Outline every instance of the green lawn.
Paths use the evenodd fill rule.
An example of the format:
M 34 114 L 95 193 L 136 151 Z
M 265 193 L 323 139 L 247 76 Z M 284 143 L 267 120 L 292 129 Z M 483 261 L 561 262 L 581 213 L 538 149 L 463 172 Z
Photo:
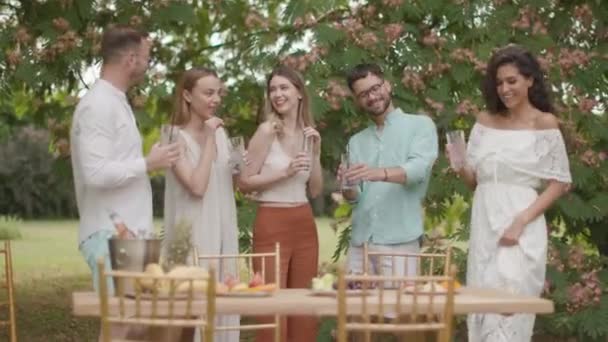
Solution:
M 19 341 L 39 342 L 44 341 L 96 341 L 98 320 L 94 319 L 72 317 L 71 311 L 71 292 L 92 289 L 89 270 L 77 248 L 77 221 L 28 221 L 22 228 L 23 239 L 12 242 L 17 311 L 17 325 Z M 329 224 L 331 219 L 319 218 L 317 224 L 319 235 L 321 261 L 330 261 L 337 239 Z M 0 341 L 8 340 L 4 329 L 0 329 Z

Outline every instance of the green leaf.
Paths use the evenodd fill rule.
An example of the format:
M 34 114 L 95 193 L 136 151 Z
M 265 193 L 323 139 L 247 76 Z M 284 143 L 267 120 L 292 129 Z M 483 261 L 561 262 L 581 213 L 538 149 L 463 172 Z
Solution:
M 589 208 L 588 204 L 576 193 L 572 193 L 567 196 L 567 201 L 560 201 L 556 203 L 564 213 L 570 218 L 578 220 L 582 220 L 586 221 L 595 218 L 596 213 L 593 209 Z
M 471 78 L 473 74 L 473 70 L 469 67 L 461 63 L 455 63 L 457 64 L 452 64 L 451 73 L 451 74 L 454 78 L 458 84 L 464 84 L 468 82 Z
M 316 37 L 317 42 L 323 45 L 327 44 L 330 45 L 344 39 L 346 36 L 344 32 L 340 30 L 338 30 L 333 27 L 329 25 L 324 24 L 317 27 L 315 31 Z
M 347 217 L 351 214 L 352 208 L 350 204 L 345 202 L 339 205 L 334 212 L 334 218 L 338 219 Z
M 192 6 L 186 3 L 176 2 L 170 2 L 170 5 L 166 8 L 159 12 L 154 13 L 155 19 L 159 22 L 164 23 L 168 23 L 172 22 L 177 23 L 181 23 L 185 25 L 192 25 L 196 24 L 197 17 L 196 17 L 194 9 Z

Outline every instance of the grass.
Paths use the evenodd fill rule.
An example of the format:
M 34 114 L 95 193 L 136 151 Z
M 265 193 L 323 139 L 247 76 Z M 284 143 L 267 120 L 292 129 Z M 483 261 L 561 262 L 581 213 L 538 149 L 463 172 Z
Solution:
M 16 296 L 18 341 L 24 342 L 55 341 L 59 342 L 68 341 L 95 341 L 98 333 L 98 319 L 77 317 L 71 314 L 71 293 L 75 291 L 92 290 L 90 271 L 77 248 L 77 221 L 65 221 L 25 221 L 21 228 L 22 239 L 11 242 L 12 246 Z M 318 218 L 317 223 L 320 247 L 320 261 L 330 261 L 337 239 L 330 226 L 328 218 Z M 0 341 L 8 341 L 6 329 L 0 327 Z M 4 292 L 0 292 L 0 298 L 4 299 Z M 0 311 L 0 319 L 5 317 Z
M 19 229 L 23 222 L 19 219 L 14 217 L 8 216 L 0 216 L 0 240 L 15 240 L 23 238 Z

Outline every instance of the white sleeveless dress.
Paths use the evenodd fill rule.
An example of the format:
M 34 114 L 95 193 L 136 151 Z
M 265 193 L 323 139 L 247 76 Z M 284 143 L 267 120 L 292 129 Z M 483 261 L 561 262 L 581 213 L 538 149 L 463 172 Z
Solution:
M 472 129 L 467 150 L 467 162 L 474 168 L 478 184 L 475 191 L 473 201 L 467 273 L 467 285 L 473 287 L 495 288 L 519 294 L 540 296 L 544 284 L 547 248 L 547 229 L 544 215 L 540 216 L 526 226 L 517 245 L 510 247 L 498 246 L 498 242 L 504 231 L 518 214 L 534 202 L 538 196 L 537 190 L 541 188 L 544 180 L 555 180 L 566 183 L 571 183 L 568 158 L 561 133 L 558 129 L 538 130 L 500 130 L 477 124 Z M 470 314 L 467 319 L 469 342 L 527 342 L 531 340 L 535 317 L 531 314 L 517 314 L 510 316 L 495 314 Z
M 192 242 L 197 248 L 200 254 L 238 254 L 238 233 L 236 208 L 233 185 L 232 170 L 229 164 L 229 142 L 224 128 L 217 128 L 216 133 L 217 157 L 213 162 L 208 186 L 205 195 L 201 198 L 193 197 L 182 185 L 171 170 L 166 171 L 164 214 L 164 225 L 166 232 L 166 240 L 170 241 L 173 234 L 172 229 L 183 219 L 192 224 Z M 179 134 L 186 142 L 185 157 L 194 168 L 199 163 L 201 147 L 186 131 L 180 129 Z M 214 341 L 225 342 L 239 342 L 239 331 L 217 332 Z M 216 322 L 217 326 L 239 326 L 240 318 L 237 314 L 228 316 L 219 316 Z M 217 270 L 218 280 L 222 280 L 225 274 L 237 275 L 236 265 L 228 262 Z M 197 332 L 195 341 L 199 341 Z

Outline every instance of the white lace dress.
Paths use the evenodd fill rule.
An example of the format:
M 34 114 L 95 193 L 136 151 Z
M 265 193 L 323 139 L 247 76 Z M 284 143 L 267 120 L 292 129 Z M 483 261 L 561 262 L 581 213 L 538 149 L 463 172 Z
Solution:
M 229 164 L 229 142 L 224 129 L 218 128 L 216 132 L 217 158 L 213 162 L 208 186 L 203 198 L 194 197 L 180 183 L 172 171 L 167 171 L 166 175 L 164 213 L 164 224 L 166 231 L 166 240 L 170 242 L 173 235 L 172 228 L 184 220 L 192 224 L 192 242 L 197 248 L 200 254 L 238 254 L 238 237 L 237 218 L 232 176 L 232 170 Z M 194 168 L 199 163 L 201 147 L 186 131 L 180 129 L 179 133 L 186 142 L 185 157 Z M 225 342 L 239 342 L 239 331 L 216 332 L 214 341 Z M 216 326 L 238 326 L 240 319 L 238 315 L 218 316 Z M 224 263 L 218 271 L 218 279 L 223 279 L 224 275 L 228 273 L 236 275 L 236 266 L 232 263 Z M 194 341 L 198 341 L 198 331 Z
M 504 231 L 511 223 L 515 216 L 533 203 L 544 180 L 555 180 L 567 183 L 571 182 L 568 159 L 562 135 L 558 129 L 538 130 L 502 130 L 490 128 L 477 123 L 472 129 L 467 150 L 467 161 L 475 170 L 478 184 L 475 191 L 473 201 L 467 273 L 467 285 L 472 287 L 495 288 L 525 295 L 540 296 L 544 284 L 547 247 L 547 230 L 544 216 L 540 216 L 526 226 L 517 246 L 501 247 L 498 242 Z M 518 314 L 507 316 L 496 314 L 470 314 L 467 320 L 470 342 L 527 342 L 531 340 L 535 317 L 531 314 Z

